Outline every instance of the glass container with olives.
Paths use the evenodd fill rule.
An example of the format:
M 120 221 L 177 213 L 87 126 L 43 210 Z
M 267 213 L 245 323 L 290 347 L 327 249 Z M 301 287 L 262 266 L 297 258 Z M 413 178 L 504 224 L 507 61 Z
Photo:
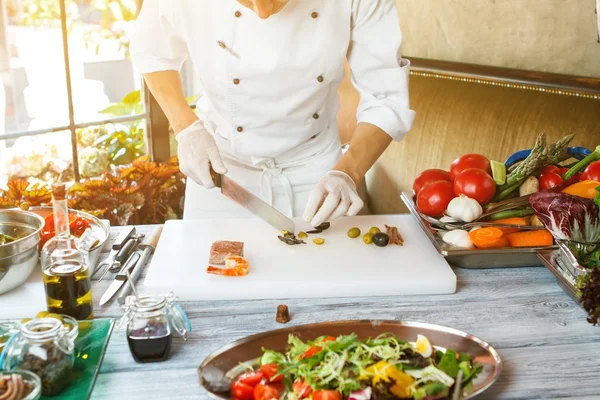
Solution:
M 74 340 L 69 336 L 69 331 L 58 318 L 40 318 L 27 321 L 21 325 L 19 333 L 7 344 L 3 354 L 4 359 L 0 368 L 10 371 L 16 369 L 29 371 L 37 375 L 42 383 L 42 395 L 47 396 L 56 396 L 65 390 L 69 385 L 74 361 Z

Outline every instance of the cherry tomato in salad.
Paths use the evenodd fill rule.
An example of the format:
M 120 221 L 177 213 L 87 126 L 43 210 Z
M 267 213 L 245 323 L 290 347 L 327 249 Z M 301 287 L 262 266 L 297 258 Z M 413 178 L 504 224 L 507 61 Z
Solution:
M 600 181 L 600 161 L 595 161 L 588 165 L 584 172 L 580 178 L 582 180 L 587 180 Z
M 553 172 L 547 173 L 542 173 L 539 178 L 540 188 L 543 191 L 562 186 L 565 183 L 562 177 L 559 173 Z
M 327 337 L 326 337 L 319 341 L 321 343 L 332 342 L 336 341 L 336 338 L 331 336 Z
M 293 391 L 294 391 L 299 399 L 303 399 L 309 397 L 312 393 L 312 389 L 310 385 L 306 382 L 303 380 L 299 380 L 295 382 L 294 382 L 292 386 Z
M 312 400 L 341 400 L 341 396 L 340 392 L 333 390 L 319 390 L 314 392 L 312 396 Z
M 254 388 L 253 397 L 254 400 L 279 400 L 281 392 L 283 392 L 284 388 L 283 384 L 259 384 Z
M 458 196 L 462 194 L 477 201 L 482 205 L 488 204 L 496 192 L 496 185 L 492 177 L 483 170 L 474 168 L 469 168 L 460 173 L 455 179 L 453 188 L 455 196 Z
M 582 174 L 581 172 L 578 172 L 569 179 L 566 181 L 564 181 L 564 175 L 568 172 L 569 168 L 566 168 L 562 167 L 564 168 L 559 168 L 559 170 L 558 174 L 562 177 L 564 182 L 563 186 L 567 186 L 580 181 Z
M 467 154 L 458 158 L 451 163 L 449 175 L 452 180 L 453 180 L 462 172 L 467 169 L 474 168 L 479 169 L 485 171 L 490 177 L 492 173 L 489 159 L 482 155 L 476 154 Z
M 264 376 L 263 372 L 259 371 L 252 371 L 243 374 L 238 377 L 237 381 L 248 385 L 253 387 L 260 383 Z
M 280 382 L 285 377 L 281 374 L 278 374 L 278 367 L 276 364 L 272 363 L 270 364 L 266 364 L 261 366 L 260 371 L 266 379 L 273 383 Z
M 455 197 L 452 183 L 447 181 L 433 181 L 435 182 L 430 182 L 424 185 L 419 192 L 417 196 L 417 207 L 419 211 L 427 215 L 435 217 L 442 215 L 446 209 L 450 201 Z
M 299 357 L 299 360 L 301 360 L 305 358 L 309 358 L 313 356 L 322 350 L 320 347 L 314 346 L 310 346 L 308 350 L 303 354 L 302 353 Z
M 254 388 L 247 384 L 239 381 L 235 381 L 232 385 L 232 394 L 235 399 L 240 400 L 252 400 L 254 397 Z
M 420 189 L 427 183 L 440 180 L 451 181 L 449 173 L 443 170 L 439 169 L 429 169 L 420 173 L 416 178 L 413 184 L 413 192 L 415 195 L 419 193 Z

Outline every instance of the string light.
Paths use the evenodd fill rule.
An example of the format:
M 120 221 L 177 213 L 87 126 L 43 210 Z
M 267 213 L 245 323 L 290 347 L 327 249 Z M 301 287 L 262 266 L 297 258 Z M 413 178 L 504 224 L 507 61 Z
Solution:
M 416 71 L 410 71 L 410 75 L 432 78 L 471 83 L 475 83 L 501 87 L 527 90 L 555 94 L 578 97 L 582 98 L 598 100 L 600 99 L 600 95 L 561 89 L 561 90 L 530 85 L 507 83 L 489 80 L 476 79 L 459 77 L 447 75 L 443 75 L 436 73 L 432 73 Z

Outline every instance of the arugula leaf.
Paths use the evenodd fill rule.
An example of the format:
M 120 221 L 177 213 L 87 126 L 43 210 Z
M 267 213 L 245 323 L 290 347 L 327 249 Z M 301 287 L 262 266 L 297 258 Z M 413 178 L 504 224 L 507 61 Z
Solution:
M 335 342 L 326 342 L 323 347 L 329 350 L 334 352 L 338 352 L 343 350 L 349 347 L 358 342 L 358 336 L 354 333 L 346 336 L 341 336 L 337 338 Z
M 459 369 L 459 365 L 457 359 L 455 350 L 447 350 L 445 354 L 443 355 L 439 364 L 438 368 L 453 378 L 457 377 Z

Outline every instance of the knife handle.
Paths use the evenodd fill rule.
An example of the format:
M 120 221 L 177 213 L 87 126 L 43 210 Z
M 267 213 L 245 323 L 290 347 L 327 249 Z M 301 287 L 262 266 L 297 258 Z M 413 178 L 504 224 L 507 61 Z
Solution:
M 127 272 L 128 270 L 131 274 L 131 271 L 136 265 L 140 257 L 140 253 L 133 253 L 128 259 L 124 266 L 119 273 L 115 276 L 115 280 L 127 280 Z
M 148 248 L 153 252 L 156 248 L 163 229 L 162 224 L 161 226 L 157 226 L 152 232 L 151 234 L 147 236 L 143 242 L 138 247 L 142 250 L 146 250 L 144 249 Z
M 111 248 L 114 250 L 120 250 L 123 246 L 136 232 L 136 230 L 134 226 L 128 226 L 123 228 L 123 229 L 120 233 L 115 239 L 113 243 Z
M 216 187 L 221 188 L 222 184 L 221 183 L 221 175 L 217 173 L 213 170 L 212 165 L 209 163 L 210 174 L 213 181 Z
M 118 262 L 122 264 L 129 256 L 130 254 L 133 250 L 137 243 L 137 240 L 133 238 L 130 238 L 122 247 L 119 251 L 115 256 L 114 258 L 114 262 Z

